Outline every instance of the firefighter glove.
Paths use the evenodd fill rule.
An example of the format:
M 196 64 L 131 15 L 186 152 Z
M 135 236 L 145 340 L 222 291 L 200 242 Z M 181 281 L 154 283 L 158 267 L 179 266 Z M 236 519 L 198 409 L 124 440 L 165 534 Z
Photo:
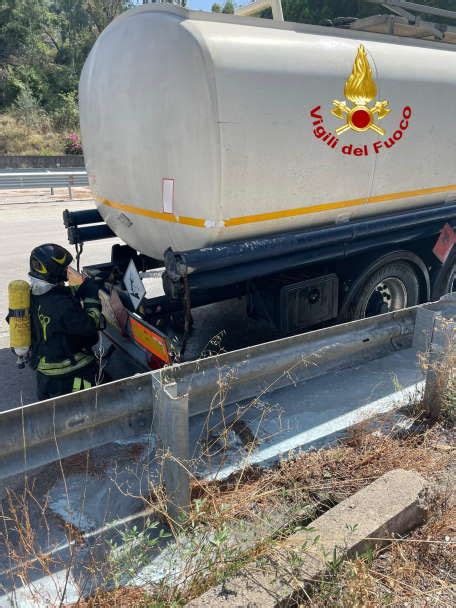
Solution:
M 87 297 L 94 300 L 99 300 L 98 292 L 101 286 L 101 283 L 95 279 L 89 278 L 84 280 L 84 281 L 78 289 L 76 293 L 76 296 L 84 301 Z

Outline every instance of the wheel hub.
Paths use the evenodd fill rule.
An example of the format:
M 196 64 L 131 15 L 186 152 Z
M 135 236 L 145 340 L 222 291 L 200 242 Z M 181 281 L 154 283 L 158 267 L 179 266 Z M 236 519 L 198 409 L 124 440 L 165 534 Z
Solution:
M 364 316 L 368 317 L 389 312 L 407 307 L 407 290 L 403 281 L 396 277 L 389 277 L 384 279 L 374 287 L 367 301 L 364 312 Z

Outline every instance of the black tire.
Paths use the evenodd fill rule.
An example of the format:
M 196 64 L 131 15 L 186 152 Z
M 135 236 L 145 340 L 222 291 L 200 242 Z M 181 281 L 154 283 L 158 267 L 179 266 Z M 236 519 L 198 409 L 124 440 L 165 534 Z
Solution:
M 456 292 L 456 246 L 453 246 L 453 248 L 444 264 L 442 266 L 435 280 L 432 290 L 432 301 L 437 300 L 442 296 L 453 291 Z
M 357 290 L 352 296 L 345 320 L 355 320 L 368 317 L 398 309 L 413 306 L 419 303 L 419 282 L 417 274 L 413 266 L 406 262 L 397 261 L 386 264 L 375 271 L 365 279 Z M 391 294 L 391 289 L 383 289 L 388 284 L 399 292 L 394 299 Z M 380 284 L 382 288 L 376 289 Z

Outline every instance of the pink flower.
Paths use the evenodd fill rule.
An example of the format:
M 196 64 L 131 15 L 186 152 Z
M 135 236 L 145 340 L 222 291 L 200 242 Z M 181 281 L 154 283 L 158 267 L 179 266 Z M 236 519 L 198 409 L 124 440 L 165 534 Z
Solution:
M 81 143 L 79 137 L 77 133 L 70 133 L 67 137 L 65 145 L 65 154 L 82 154 L 83 152 Z

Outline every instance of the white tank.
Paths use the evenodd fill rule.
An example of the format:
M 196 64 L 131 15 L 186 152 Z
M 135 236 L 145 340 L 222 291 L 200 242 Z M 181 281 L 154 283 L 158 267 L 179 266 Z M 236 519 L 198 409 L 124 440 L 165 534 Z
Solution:
M 99 37 L 85 64 L 80 85 L 81 129 L 87 168 L 100 213 L 114 232 L 132 247 L 160 260 L 167 247 L 182 251 L 229 240 L 335 222 L 456 199 L 456 48 L 444 44 L 257 19 L 188 11 L 174 7 L 148 5 L 131 10 L 115 20 Z

